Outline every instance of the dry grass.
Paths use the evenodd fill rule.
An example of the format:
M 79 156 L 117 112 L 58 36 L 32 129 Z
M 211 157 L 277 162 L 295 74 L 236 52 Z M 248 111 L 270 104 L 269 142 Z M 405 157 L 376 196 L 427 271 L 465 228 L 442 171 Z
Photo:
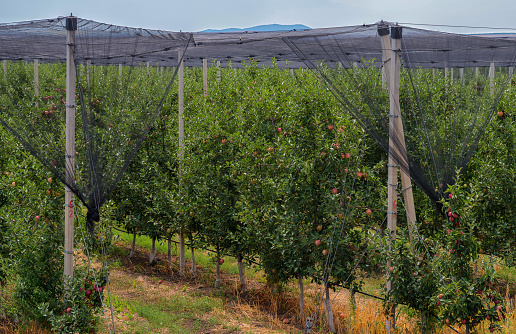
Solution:
M 303 330 L 307 316 L 316 316 L 317 322 L 312 334 L 328 333 L 326 314 L 318 298 L 321 291 L 320 285 L 305 283 L 305 299 L 303 315 L 299 315 L 299 294 L 297 282 L 293 282 L 280 291 L 255 280 L 249 280 L 248 293 L 242 294 L 239 290 L 239 277 L 222 272 L 223 286 L 219 290 L 212 287 L 215 277 L 212 270 L 198 266 L 198 275 L 180 277 L 176 268 L 171 269 L 167 267 L 164 254 L 158 254 L 158 263 L 152 266 L 148 265 L 147 250 L 138 247 L 135 258 L 129 259 L 125 256 L 112 256 L 111 261 L 120 265 L 111 269 L 111 285 L 110 290 L 111 300 L 115 306 L 113 314 L 107 306 L 99 328 L 101 333 L 112 332 L 112 317 L 118 333 L 218 333 L 222 334 L 235 333 L 299 333 Z M 355 334 L 386 333 L 385 326 L 386 320 L 381 301 L 356 293 L 356 308 L 352 310 L 349 291 L 343 290 L 331 293 L 335 327 L 340 334 Z M 502 325 L 503 333 L 516 333 L 516 312 L 514 308 L 516 301 L 511 289 L 507 288 L 506 301 L 509 311 Z M 31 323 L 22 328 L 4 320 L 0 325 L 0 334 L 48 333 Z M 417 319 L 402 312 L 398 313 L 396 333 L 418 333 Z M 175 304 L 180 305 L 173 309 L 160 308 L 158 315 L 174 319 L 162 324 L 140 310 L 147 308 L 152 311 L 155 306 Z M 488 321 L 475 328 L 478 334 L 490 334 Z M 209 304 L 205 311 L 196 311 L 196 306 L 199 300 Z M 442 334 L 456 333 L 449 328 L 439 328 L 435 333 Z M 123 250 L 120 254 L 128 253 L 130 245 L 122 243 L 117 246 Z M 175 330 L 170 326 L 171 322 L 178 322 L 182 326 L 180 330 Z M 374 291 L 378 282 L 368 283 L 368 291 Z M 460 333 L 465 333 L 465 328 L 457 328 Z M 501 282 L 497 289 L 503 289 Z
M 112 270 L 113 290 L 122 297 L 132 300 L 142 298 L 153 303 L 169 299 L 178 294 L 190 294 L 194 296 L 217 296 L 223 301 L 223 307 L 217 307 L 203 317 L 206 324 L 212 319 L 219 319 L 220 323 L 210 327 L 210 333 L 299 333 L 304 327 L 307 315 L 316 317 L 318 321 L 312 333 L 328 333 L 327 321 L 323 306 L 317 302 L 321 287 L 311 283 L 305 286 L 304 316 L 299 315 L 299 296 L 295 282 L 285 288 L 294 292 L 278 292 L 265 284 L 254 281 L 249 281 L 249 293 L 240 294 L 238 287 L 239 281 L 237 276 L 223 273 L 223 290 L 216 289 L 211 286 L 215 278 L 213 273 L 198 267 L 199 274 L 195 277 L 181 277 L 174 271 L 167 268 L 162 254 L 158 256 L 158 264 L 153 267 L 146 265 L 147 258 L 144 249 L 139 249 L 136 258 L 125 264 L 120 269 Z M 349 291 L 343 290 L 331 293 L 332 304 L 335 326 L 339 334 L 350 333 L 358 334 L 385 333 L 386 319 L 381 301 L 357 294 L 355 311 L 351 307 Z M 396 333 L 418 333 L 417 319 L 404 314 L 397 314 Z M 502 326 L 503 333 L 516 333 L 516 312 L 512 306 Z M 476 328 L 478 334 L 490 333 L 488 322 L 484 322 Z M 451 334 L 456 332 L 446 327 L 437 329 L 437 334 Z M 124 328 L 124 321 L 129 322 L 122 317 L 117 320 L 117 329 Z M 507 305 L 515 305 L 516 300 L 508 294 L 506 298 Z M 156 282 L 161 278 L 164 282 L 161 286 Z M 465 332 L 465 328 L 456 328 L 461 333 Z M 144 318 L 137 318 L 137 321 L 146 322 Z M 227 327 L 236 329 L 227 331 Z M 140 294 L 143 289 L 145 294 Z

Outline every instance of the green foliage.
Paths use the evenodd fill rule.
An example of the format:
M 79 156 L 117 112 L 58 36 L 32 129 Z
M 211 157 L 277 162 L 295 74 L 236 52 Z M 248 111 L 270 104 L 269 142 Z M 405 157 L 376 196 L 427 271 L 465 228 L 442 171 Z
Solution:
M 107 279 L 106 273 L 102 271 L 81 271 L 80 268 L 75 268 L 75 277 L 72 279 L 65 279 L 66 283 L 62 297 L 59 301 L 45 302 L 39 304 L 38 309 L 43 315 L 54 333 L 90 333 L 95 332 L 99 313 L 103 311 L 103 291 L 105 287 Z
M 475 236 L 475 224 L 472 218 L 477 204 L 475 195 L 468 191 L 469 185 L 460 183 L 458 176 L 455 185 L 448 188 L 448 199 L 443 202 L 447 218 L 445 225 L 446 230 L 442 237 L 443 248 L 436 258 L 441 276 L 438 296 L 433 296 L 432 300 L 439 308 L 440 317 L 447 323 L 463 325 L 472 329 L 485 319 L 491 322 L 490 328 L 498 328 L 497 322 L 503 317 L 506 310 L 502 303 L 503 297 L 492 289 L 495 280 L 494 276 L 495 272 L 492 263 L 483 262 L 483 267 L 479 268 L 475 265 L 480 247 L 480 243 Z

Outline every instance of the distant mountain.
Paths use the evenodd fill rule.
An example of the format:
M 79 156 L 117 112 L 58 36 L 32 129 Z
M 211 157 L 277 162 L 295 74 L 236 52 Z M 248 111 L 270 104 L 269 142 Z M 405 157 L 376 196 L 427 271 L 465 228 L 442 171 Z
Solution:
M 267 25 L 262 25 L 246 28 L 240 29 L 242 28 L 230 28 L 218 30 L 214 29 L 208 29 L 200 32 L 216 33 L 225 32 L 236 32 L 253 31 L 257 31 L 261 32 L 266 31 L 284 31 L 299 30 L 311 30 L 311 28 L 307 26 L 300 24 L 289 25 L 273 24 L 269 24 Z

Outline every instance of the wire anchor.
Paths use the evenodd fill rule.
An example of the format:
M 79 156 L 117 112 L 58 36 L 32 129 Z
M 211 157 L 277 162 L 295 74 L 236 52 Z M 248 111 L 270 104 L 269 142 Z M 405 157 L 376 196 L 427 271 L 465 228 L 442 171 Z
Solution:
M 310 334 L 311 330 L 313 326 L 313 318 L 309 317 L 307 317 L 304 332 L 304 334 Z

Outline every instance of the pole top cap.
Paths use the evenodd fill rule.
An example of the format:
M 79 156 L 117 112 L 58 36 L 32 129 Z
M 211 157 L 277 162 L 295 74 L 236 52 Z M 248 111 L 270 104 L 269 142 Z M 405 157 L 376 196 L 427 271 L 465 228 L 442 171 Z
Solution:
M 389 23 L 382 20 L 378 22 L 377 23 L 377 27 L 379 36 L 384 36 L 389 34 Z
M 77 17 L 71 16 L 67 17 L 66 18 L 66 30 L 71 31 L 76 31 L 77 29 Z
M 393 26 L 391 26 L 391 38 L 394 39 L 401 39 L 402 37 L 402 27 L 397 25 Z

